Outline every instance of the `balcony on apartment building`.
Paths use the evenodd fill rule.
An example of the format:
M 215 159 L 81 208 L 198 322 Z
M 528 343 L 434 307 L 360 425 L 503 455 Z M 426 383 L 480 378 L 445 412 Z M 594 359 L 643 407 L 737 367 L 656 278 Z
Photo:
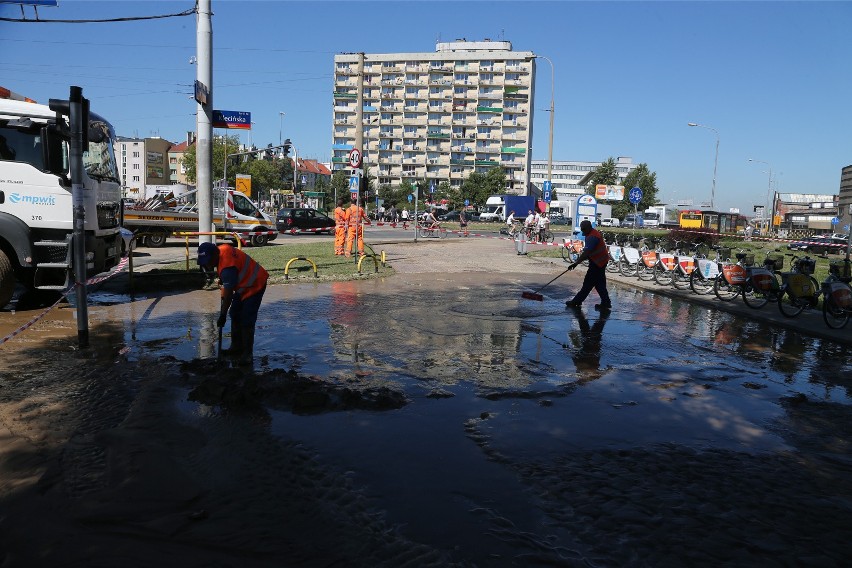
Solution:
M 442 73 L 446 74 L 447 73 L 454 73 L 453 65 L 449 64 L 445 64 L 440 66 L 430 66 L 429 71 L 431 72 Z

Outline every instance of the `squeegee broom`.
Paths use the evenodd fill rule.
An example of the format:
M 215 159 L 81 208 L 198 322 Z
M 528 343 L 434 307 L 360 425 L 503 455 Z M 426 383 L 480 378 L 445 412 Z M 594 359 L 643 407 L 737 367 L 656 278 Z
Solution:
M 574 267 L 570 267 L 558 275 L 541 287 L 533 292 L 522 292 L 522 298 L 532 300 L 539 301 L 543 301 L 543 296 L 539 292 L 545 288 L 566 273 Z

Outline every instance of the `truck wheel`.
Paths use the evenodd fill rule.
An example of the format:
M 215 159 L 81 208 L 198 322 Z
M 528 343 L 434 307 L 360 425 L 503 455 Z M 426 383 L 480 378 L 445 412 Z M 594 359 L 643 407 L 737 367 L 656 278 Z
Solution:
M 255 247 L 261 247 L 266 245 L 268 241 L 268 235 L 253 235 L 251 238 L 251 245 Z
M 2 251 L 0 251 L 0 308 L 5 307 L 11 299 L 14 292 L 15 284 L 15 276 L 12 264 L 7 255 Z
M 153 248 L 159 248 L 164 246 L 166 242 L 167 238 L 167 233 L 161 232 L 158 232 L 147 235 L 145 238 L 146 245 Z

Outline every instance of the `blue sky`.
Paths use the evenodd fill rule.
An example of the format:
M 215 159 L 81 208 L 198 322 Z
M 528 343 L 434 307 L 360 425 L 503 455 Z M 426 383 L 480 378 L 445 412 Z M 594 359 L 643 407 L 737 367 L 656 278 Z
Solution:
M 850 118 L 852 2 L 437 2 L 357 2 L 212 0 L 214 48 L 214 108 L 252 112 L 254 145 L 278 144 L 280 130 L 298 146 L 300 155 L 328 160 L 331 142 L 333 54 L 362 51 L 369 53 L 434 51 L 436 41 L 498 39 L 511 41 L 515 50 L 528 50 L 551 58 L 555 67 L 554 160 L 597 160 L 627 155 L 655 170 L 662 198 L 710 201 L 716 138 L 713 130 L 687 127 L 691 121 L 717 129 L 720 141 L 715 201 L 716 209 L 738 208 L 745 214 L 766 201 L 770 168 L 749 158 L 770 163 L 774 189 L 783 192 L 837 194 L 841 168 L 852 163 L 852 128 Z M 69 85 L 80 85 L 96 111 L 110 119 L 120 136 L 161 136 L 177 142 L 195 127 L 195 102 L 189 98 L 195 75 L 195 16 L 123 23 L 56 24 L 0 22 L 0 85 L 40 101 L 67 97 Z M 170 14 L 192 8 L 194 1 L 105 1 L 59 0 L 59 6 L 39 8 L 41 19 L 92 19 Z M 547 159 L 551 73 L 547 61 L 539 60 L 532 158 Z M 0 16 L 20 17 L 20 7 L 0 4 Z

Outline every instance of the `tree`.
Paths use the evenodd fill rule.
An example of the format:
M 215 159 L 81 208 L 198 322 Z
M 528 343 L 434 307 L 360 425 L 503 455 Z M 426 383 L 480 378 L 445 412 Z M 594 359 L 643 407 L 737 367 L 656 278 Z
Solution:
M 283 183 L 280 176 L 279 171 L 274 163 L 266 160 L 253 160 L 239 164 L 241 169 L 245 169 L 247 174 L 251 175 L 253 199 L 256 201 L 271 200 L 271 191 L 276 190 L 281 188 Z M 230 176 L 230 167 L 229 169 L 229 178 Z
M 343 198 L 345 202 L 348 198 L 349 184 L 349 176 L 346 170 L 341 169 L 334 172 L 332 177 L 331 184 L 332 193 L 336 195 L 338 199 Z
M 616 167 L 616 163 L 615 158 L 611 157 L 597 167 L 591 177 L 586 189 L 588 194 L 595 195 L 595 189 L 596 185 L 613 185 L 617 184 L 618 178 L 618 173 Z
M 236 135 L 230 136 L 214 137 L 212 149 L 213 149 L 212 164 L 212 179 L 215 184 L 224 177 L 224 171 L 225 155 L 239 152 L 239 137 Z M 196 148 L 197 144 L 193 144 L 186 151 L 183 156 L 182 163 L 186 171 L 186 176 L 188 181 L 193 184 L 197 182 L 196 159 Z M 239 162 L 237 158 L 232 158 L 233 162 L 228 164 L 228 171 L 229 185 L 233 188 L 236 173 L 242 173 L 235 167 Z
M 658 189 L 656 185 L 656 173 L 650 171 L 646 163 L 641 163 L 627 175 L 624 181 L 625 195 L 623 200 L 613 204 L 613 217 L 623 218 L 627 214 L 637 210 L 641 212 L 657 202 L 657 197 Z M 637 206 L 629 202 L 629 190 L 634 187 L 639 187 L 642 191 L 643 196 Z

